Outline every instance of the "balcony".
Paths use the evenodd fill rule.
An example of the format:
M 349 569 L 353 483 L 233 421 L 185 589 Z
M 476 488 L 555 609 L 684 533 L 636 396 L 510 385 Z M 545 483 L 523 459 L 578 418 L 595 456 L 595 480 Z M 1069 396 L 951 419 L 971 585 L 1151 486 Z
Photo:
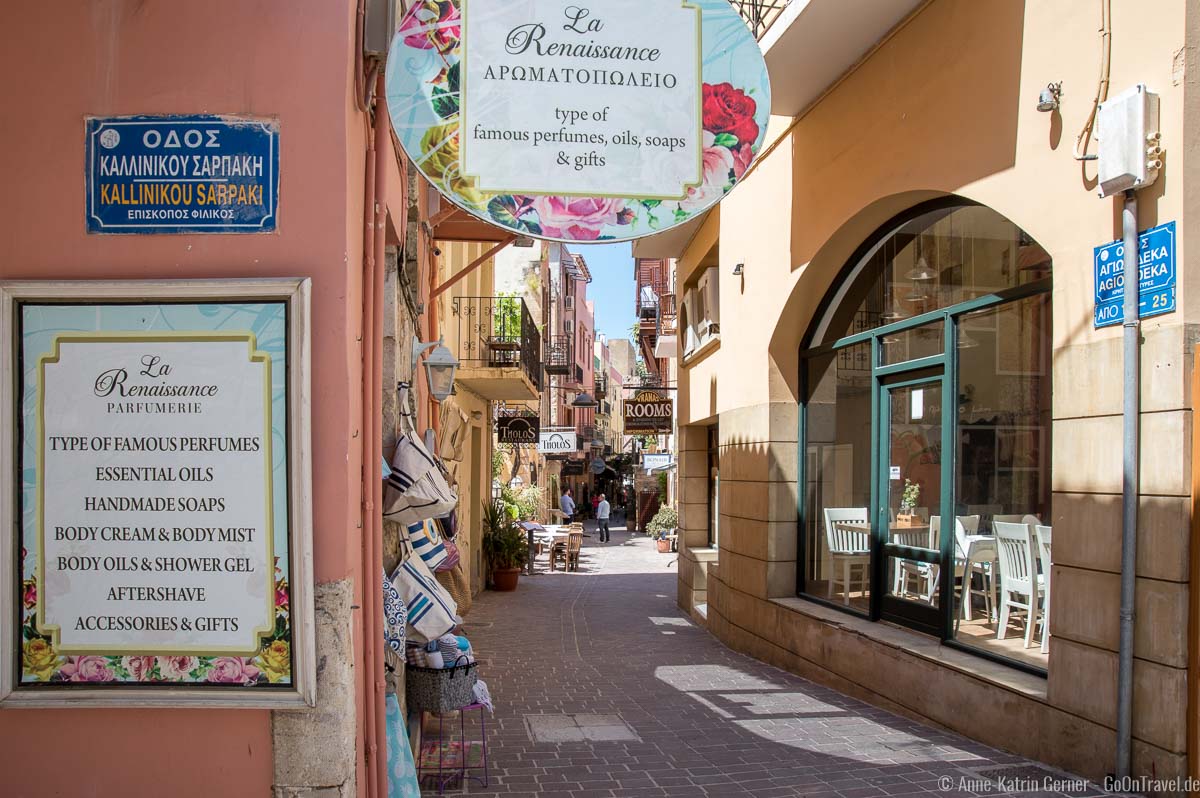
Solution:
M 559 335 L 547 338 L 545 357 L 543 362 L 546 374 L 555 375 L 570 375 L 574 367 L 574 357 L 572 343 L 572 336 L 566 335 Z
M 594 378 L 594 397 L 599 400 L 607 396 L 608 384 L 607 376 L 603 374 L 596 374 Z
M 452 324 L 456 325 L 457 350 L 455 354 L 460 363 L 457 382 L 485 399 L 496 401 L 531 400 L 539 397 L 541 389 L 541 336 L 523 299 L 515 297 L 454 297 L 451 304 Z

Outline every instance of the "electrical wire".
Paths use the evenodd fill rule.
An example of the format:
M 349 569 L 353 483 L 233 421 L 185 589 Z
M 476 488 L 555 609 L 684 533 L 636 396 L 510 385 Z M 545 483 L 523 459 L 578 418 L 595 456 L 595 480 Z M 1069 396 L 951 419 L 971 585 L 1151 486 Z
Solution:
M 1092 138 L 1099 105 L 1107 99 L 1110 78 L 1112 25 L 1111 20 L 1111 0 L 1100 0 L 1102 17 L 1102 23 L 1099 31 L 1101 35 L 1101 57 L 1099 82 L 1091 110 L 1083 127 L 1076 140 L 1073 155 L 1076 161 L 1094 160 L 1097 156 L 1088 156 L 1086 152 Z

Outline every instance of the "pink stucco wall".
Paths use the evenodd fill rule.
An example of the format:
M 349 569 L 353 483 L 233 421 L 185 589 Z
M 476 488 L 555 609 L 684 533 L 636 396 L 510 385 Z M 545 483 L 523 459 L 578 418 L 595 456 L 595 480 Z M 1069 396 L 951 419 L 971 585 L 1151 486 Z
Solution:
M 359 533 L 360 381 L 361 266 L 365 128 L 353 102 L 353 0 L 302 0 L 285 4 L 260 0 L 213 0 L 203 3 L 147 3 L 136 0 L 67 0 L 51 3 L 11 3 L 3 12 L 5 46 L 0 49 L 0 74 L 4 75 L 0 169 L 6 187 L 0 194 L 0 279 L 205 278 L 267 276 L 313 278 L 313 365 L 312 386 L 315 570 L 317 583 L 356 577 L 361 570 Z M 281 132 L 279 231 L 269 235 L 97 236 L 84 233 L 84 116 L 157 113 L 230 113 L 279 117 Z M 9 796 L 266 796 L 272 782 L 270 712 L 258 710 L 13 710 L 0 710 L 0 793 Z M 2 641 L 3 656 L 10 656 L 10 641 Z

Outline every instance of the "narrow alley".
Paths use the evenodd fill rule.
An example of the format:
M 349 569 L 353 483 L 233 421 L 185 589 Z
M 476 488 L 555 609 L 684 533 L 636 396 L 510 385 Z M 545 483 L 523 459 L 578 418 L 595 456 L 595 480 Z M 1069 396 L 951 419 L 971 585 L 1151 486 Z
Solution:
M 0 232 L 0 798 L 512 798 L 1015 796 L 1197 798 L 1200 782 L 1200 256 L 1200 111 L 1200 0 L 213 0 L 0 2 L 0 70 L 11 76 L 2 117 Z
M 659 554 L 646 536 L 629 536 L 624 527 L 614 527 L 611 544 L 587 537 L 578 573 L 540 571 L 510 593 L 483 592 L 464 628 L 481 653 L 481 677 L 489 686 L 496 709 L 489 723 L 490 785 L 469 783 L 466 794 L 579 798 L 634 798 L 640 796 L 837 796 L 841 798 L 916 795 L 1103 795 L 1075 777 L 868 705 L 735 652 L 683 616 L 675 604 L 675 554 Z M 1030 789 L 1061 780 L 1061 792 Z M 1011 792 L 996 791 L 996 784 L 1013 786 Z

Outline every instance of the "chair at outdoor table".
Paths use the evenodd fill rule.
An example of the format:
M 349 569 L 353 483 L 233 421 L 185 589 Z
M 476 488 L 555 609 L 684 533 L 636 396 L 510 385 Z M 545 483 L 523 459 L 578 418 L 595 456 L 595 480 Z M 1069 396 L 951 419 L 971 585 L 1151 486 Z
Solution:
M 962 590 L 960 600 L 963 606 L 963 615 L 967 621 L 973 620 L 971 603 L 974 596 L 981 596 L 984 600 L 987 620 L 991 620 L 996 609 L 994 560 L 995 556 L 995 545 L 991 538 L 978 535 L 980 516 L 976 515 L 956 516 L 955 523 L 955 576 L 962 579 Z M 974 576 L 979 576 L 980 588 L 974 588 Z
M 1028 525 L 1002 522 L 995 522 L 993 526 L 997 540 L 1000 565 L 1000 614 L 996 639 L 1005 639 L 1009 617 L 1011 610 L 1024 611 L 1026 615 L 1025 648 L 1032 646 L 1033 630 L 1040 616 L 1040 600 L 1044 592 L 1043 578 L 1037 573 L 1037 559 L 1032 539 L 1032 533 Z
M 580 531 L 570 531 L 566 537 L 555 539 L 551 546 L 550 555 L 550 569 L 554 570 L 556 559 L 561 556 L 565 570 L 577 570 L 584 534 Z
M 1051 597 L 1051 570 L 1052 560 L 1051 555 L 1052 527 L 1039 524 L 1034 524 L 1035 535 L 1044 583 L 1044 597 L 1042 613 L 1042 629 L 1041 652 L 1044 654 L 1048 653 L 1048 647 L 1049 633 L 1048 629 Z
M 826 540 L 833 566 L 829 579 L 827 598 L 832 598 L 833 589 L 838 580 L 839 565 L 841 569 L 841 582 L 844 594 L 844 605 L 850 605 L 849 595 L 852 569 L 859 568 L 861 585 L 865 593 L 869 576 L 870 552 L 870 536 L 869 529 L 856 528 L 852 524 L 860 525 L 869 523 L 868 508 L 824 508 Z
M 574 532 L 569 533 L 566 551 L 566 560 L 565 564 L 568 571 L 574 570 L 578 571 L 580 557 L 584 535 L 582 531 Z
M 552 538 L 549 544 L 549 566 L 551 571 L 555 570 L 556 558 L 561 554 L 565 563 L 566 557 L 566 552 L 569 541 L 569 535 L 575 533 L 570 533 L 565 536 L 556 536 Z

